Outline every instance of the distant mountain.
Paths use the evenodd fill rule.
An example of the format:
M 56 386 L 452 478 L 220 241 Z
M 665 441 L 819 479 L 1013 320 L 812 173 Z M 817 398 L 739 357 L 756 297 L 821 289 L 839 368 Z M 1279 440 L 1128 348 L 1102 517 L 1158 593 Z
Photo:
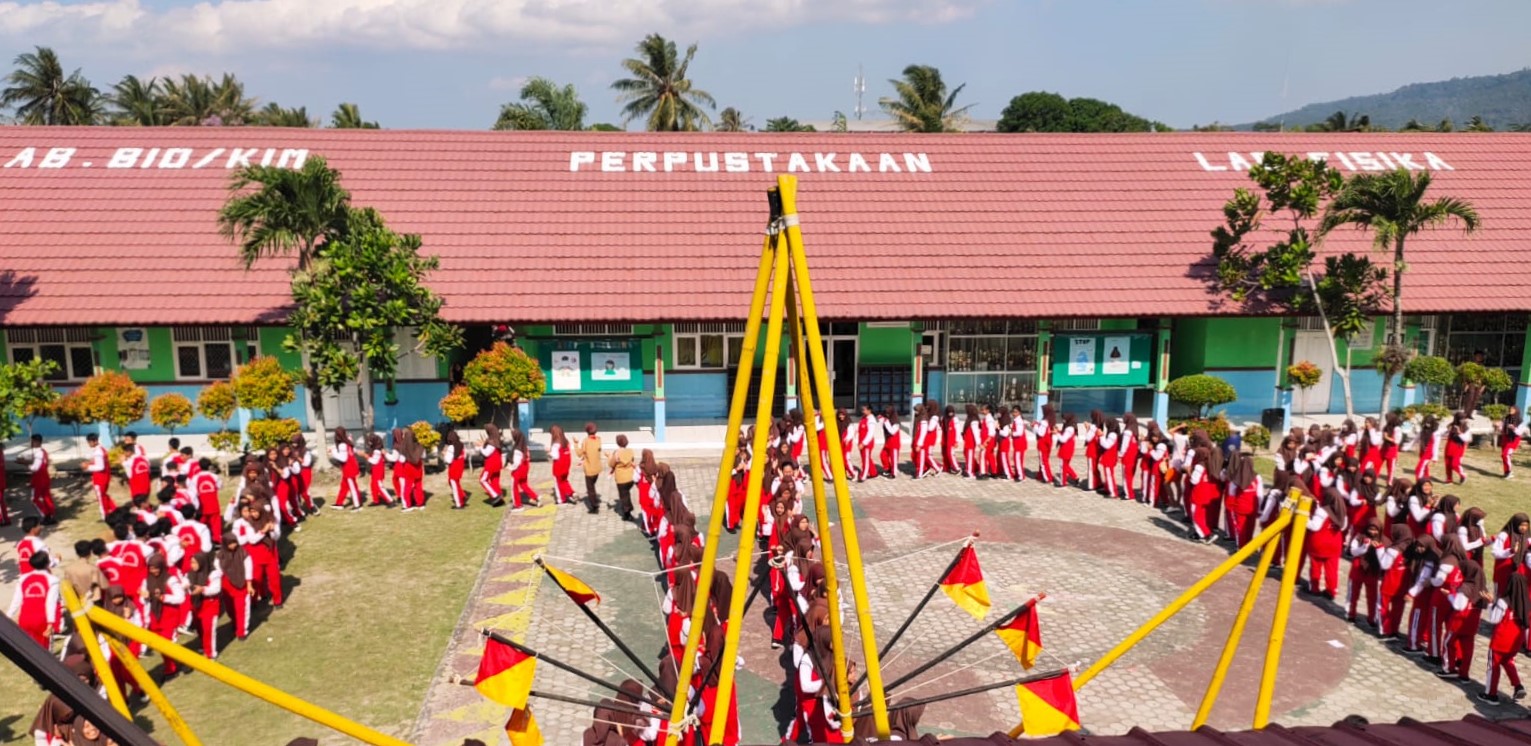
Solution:
M 1432 126 L 1449 117 L 1459 128 L 1476 114 L 1497 131 L 1507 129 L 1510 125 L 1531 122 L 1531 68 L 1507 74 L 1458 78 L 1444 81 L 1410 84 L 1388 93 L 1353 97 L 1335 101 L 1312 104 L 1296 110 L 1260 120 L 1271 123 L 1284 122 L 1287 127 L 1321 122 L 1339 110 L 1351 116 L 1368 115 L 1373 126 L 1398 129 L 1411 119 Z M 1249 129 L 1253 124 L 1237 127 Z

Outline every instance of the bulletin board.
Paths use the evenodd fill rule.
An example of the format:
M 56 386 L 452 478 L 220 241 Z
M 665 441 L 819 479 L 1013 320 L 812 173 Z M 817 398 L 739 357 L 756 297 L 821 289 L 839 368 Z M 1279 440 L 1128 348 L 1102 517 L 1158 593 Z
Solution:
M 1118 332 L 1103 332 L 1094 334 L 1057 334 L 1052 337 L 1051 385 L 1055 388 L 1120 388 L 1145 387 L 1150 386 L 1154 346 L 1152 333 Z
M 640 393 L 645 388 L 641 354 L 641 341 L 622 338 L 618 340 L 562 340 L 544 343 L 539 352 L 539 361 L 546 379 L 545 395 L 568 395 L 614 393 Z

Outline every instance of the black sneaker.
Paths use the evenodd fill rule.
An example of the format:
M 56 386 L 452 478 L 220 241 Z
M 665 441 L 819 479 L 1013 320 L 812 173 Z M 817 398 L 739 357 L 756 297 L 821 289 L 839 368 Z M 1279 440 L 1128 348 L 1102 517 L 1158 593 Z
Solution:
M 1456 671 L 1445 670 L 1435 671 L 1435 675 L 1439 678 L 1444 679 L 1449 679 L 1458 678 Z
M 1527 690 L 1523 687 L 1516 687 L 1511 698 L 1517 701 L 1524 700 L 1527 695 Z
M 1486 692 L 1478 692 L 1473 696 L 1480 701 L 1498 705 L 1500 702 L 1498 695 L 1491 695 Z M 1525 690 L 1519 690 L 1522 695 Z

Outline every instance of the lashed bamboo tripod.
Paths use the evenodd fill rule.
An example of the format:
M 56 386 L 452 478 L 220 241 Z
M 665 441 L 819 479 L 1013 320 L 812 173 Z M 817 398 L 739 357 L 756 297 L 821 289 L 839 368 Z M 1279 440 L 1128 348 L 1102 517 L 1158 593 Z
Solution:
M 733 694 L 740 634 L 753 564 L 750 546 L 757 529 L 768 442 L 784 329 L 789 336 L 791 359 L 806 394 L 800 399 L 805 422 L 814 423 L 816 410 L 824 412 L 824 433 L 830 464 L 823 464 L 815 426 L 805 427 L 816 518 L 819 527 L 827 593 L 831 599 L 838 598 L 840 580 L 835 563 L 836 553 L 824 484 L 825 468 L 829 469 L 859 630 L 875 730 L 884 739 L 890 734 L 887 707 L 856 529 L 814 298 L 796 207 L 796 177 L 779 175 L 776 188 L 767 191 L 770 214 L 743 339 L 740 366 L 733 392 L 691 619 L 701 619 L 707 609 L 726 509 L 736 438 L 741 428 L 756 361 L 756 349 L 765 316 L 765 350 L 759 361 L 760 375 L 751 463 L 746 485 L 746 500 L 739 532 L 741 544 L 728 615 L 728 624 L 715 702 L 728 703 Z M 853 727 L 843 628 L 838 613 L 828 615 L 833 641 L 833 680 L 842 731 L 849 736 Z M 689 676 L 682 676 L 673 695 L 667 745 L 675 746 L 686 715 Z M 692 623 L 678 671 L 693 671 L 703 625 Z M 728 718 L 715 717 L 710 732 L 703 734 L 708 744 L 721 744 Z

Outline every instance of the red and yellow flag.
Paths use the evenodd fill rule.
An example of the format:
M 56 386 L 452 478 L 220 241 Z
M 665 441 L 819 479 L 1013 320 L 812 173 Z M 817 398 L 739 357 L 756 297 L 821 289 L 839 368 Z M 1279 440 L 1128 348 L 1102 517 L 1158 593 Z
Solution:
M 511 646 L 493 638 L 488 638 L 474 686 L 486 698 L 511 708 L 524 709 L 531 689 L 536 662 L 535 658 Z
M 543 738 L 539 728 L 529 708 L 515 709 L 504 726 L 511 746 L 542 746 Z
M 956 562 L 949 571 L 939 582 L 942 589 L 958 606 L 980 620 L 985 618 L 991 605 L 981 569 L 973 547 L 967 546 L 962 549 Z
M 1028 670 L 1032 668 L 1036 658 L 1042 647 L 1036 604 L 1031 602 L 1012 620 L 996 629 L 996 633 L 1005 644 L 1014 654 L 1023 667 Z
M 593 599 L 598 605 L 601 599 L 598 593 L 587 584 L 573 576 L 544 563 L 543 567 L 549 574 L 562 588 L 571 599 L 582 606 L 587 604 Z
M 1032 737 L 1044 737 L 1080 729 L 1078 710 L 1070 674 L 1066 671 L 1061 671 L 1056 675 L 1048 678 L 1017 685 L 1016 689 L 1022 720 L 1022 729 L 1025 734 Z

